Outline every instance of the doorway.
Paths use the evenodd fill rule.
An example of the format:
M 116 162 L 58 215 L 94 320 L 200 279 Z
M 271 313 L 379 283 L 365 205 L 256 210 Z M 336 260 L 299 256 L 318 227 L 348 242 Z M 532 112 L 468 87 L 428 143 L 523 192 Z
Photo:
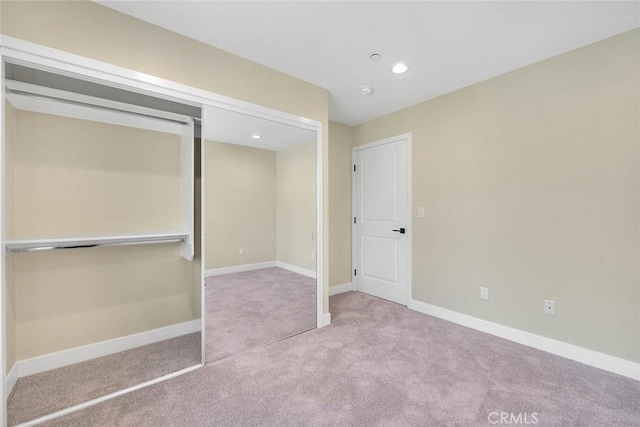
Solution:
M 353 171 L 352 187 L 353 213 L 352 235 L 353 241 L 353 274 L 352 279 L 355 290 L 405 305 L 410 300 L 411 278 L 411 190 L 410 186 L 411 142 L 411 133 L 356 147 L 352 149 Z

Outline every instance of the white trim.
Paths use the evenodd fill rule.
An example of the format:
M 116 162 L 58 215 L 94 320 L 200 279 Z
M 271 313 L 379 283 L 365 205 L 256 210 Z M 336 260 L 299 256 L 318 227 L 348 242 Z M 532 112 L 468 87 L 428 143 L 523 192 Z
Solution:
M 103 402 L 129 393 L 179 376 L 191 372 L 204 366 L 204 363 L 201 363 L 151 380 L 93 399 L 64 409 L 26 422 L 18 425 L 15 427 L 29 427 L 44 423 L 52 420 L 87 408 Z
M 95 108 L 79 105 L 57 102 L 53 100 L 31 97 L 16 93 L 6 94 L 6 99 L 18 110 L 60 116 L 70 118 L 110 124 L 147 130 L 163 132 L 177 135 L 181 135 L 183 126 L 179 124 L 142 116 L 135 116 L 130 114 L 102 109 Z
M 27 376 L 112 354 L 119 352 L 197 332 L 201 330 L 200 319 L 148 331 L 100 342 L 19 361 L 14 365 L 14 369 L 19 377 Z
M 354 287 L 352 282 L 348 282 L 343 284 L 331 286 L 329 288 L 329 296 L 332 296 L 347 292 L 354 291 Z
M 413 177 L 412 172 L 412 133 L 410 132 L 400 136 L 406 138 L 407 143 L 406 144 L 407 162 L 406 166 L 407 170 L 407 202 L 409 211 L 407 220 L 408 222 L 408 231 L 407 236 L 409 249 L 408 250 L 408 257 L 407 276 L 408 284 L 406 288 L 406 296 L 407 306 L 413 298 L 412 294 L 413 278 L 412 280 L 413 241 L 413 201 L 412 197 L 413 193 L 412 186 Z
M 206 365 L 206 342 L 205 338 L 207 309 L 206 311 L 206 259 L 207 259 L 205 242 L 206 236 L 206 207 L 205 198 L 206 190 L 205 145 L 204 140 L 200 139 L 200 175 L 199 179 L 200 189 L 200 217 L 198 218 L 200 223 L 200 251 L 199 255 L 200 261 L 200 275 L 199 279 L 200 285 L 200 306 L 202 338 L 201 339 L 201 364 Z M 203 116 L 201 124 L 203 127 L 206 121 Z M 194 231 L 196 226 L 196 219 L 194 215 Z M 194 172 L 196 170 L 194 161 Z M 197 181 L 194 181 L 194 188 L 195 186 Z M 196 238 L 194 233 L 194 239 Z
M 182 257 L 189 261 L 193 261 L 195 254 L 195 241 L 194 237 L 195 229 L 195 208 L 194 193 L 195 181 L 194 172 L 195 168 L 194 137 L 194 121 L 189 117 L 187 125 L 182 127 L 180 158 L 181 166 L 181 200 L 181 216 L 182 229 L 188 231 L 188 240 L 182 243 L 180 252 Z
M 188 124 L 191 117 L 175 113 L 102 98 L 52 88 L 8 79 L 5 82 L 6 88 L 10 91 L 9 95 L 15 95 L 19 94 L 24 97 L 35 97 L 35 99 L 47 99 L 55 103 L 60 103 L 69 102 L 97 108 L 104 108 L 121 112 L 135 114 L 139 117 L 144 116 L 151 118 L 163 119 L 177 122 L 181 125 Z
M 405 292 L 405 302 L 407 306 L 412 299 L 412 264 L 413 248 L 412 244 L 413 228 L 412 173 L 412 133 L 408 132 L 400 135 L 356 146 L 352 148 L 351 157 L 351 168 L 355 163 L 356 152 L 359 151 L 402 140 L 406 141 L 407 200 L 408 210 L 406 239 L 408 240 L 407 263 L 407 269 L 406 273 L 407 281 Z M 353 291 L 358 290 L 358 282 L 357 277 L 353 273 L 356 263 L 356 236 L 354 225 L 351 222 L 352 248 L 352 277 Z M 356 189 L 355 187 L 356 181 L 352 172 L 351 181 L 352 214 L 356 213 Z
M 290 264 L 279 261 L 275 261 L 275 266 L 292 272 L 306 276 L 312 278 L 317 278 L 317 275 L 315 271 L 307 269 Z
M 12 368 L 9 372 L 6 377 L 6 387 L 5 385 L 7 396 L 11 396 L 10 395 L 19 377 L 17 364 L 14 364 Z
M 7 426 L 7 403 L 9 392 L 6 387 L 8 382 L 7 361 L 7 308 L 6 257 L 3 252 L 0 256 L 0 334 L 1 343 L 0 360 L 0 370 L 2 377 L 0 381 L 0 426 Z M 2 83 L 4 81 L 5 71 L 5 64 L 3 52 L 0 49 L 0 247 L 3 251 L 6 236 L 5 217 L 5 164 L 5 87 Z
M 216 276 L 227 274 L 242 272 L 250 271 L 268 268 L 276 267 L 276 261 L 269 261 L 267 262 L 258 263 L 250 264 L 246 264 L 234 266 L 217 268 L 204 271 L 205 277 Z
M 578 362 L 640 381 L 640 363 L 634 362 L 545 337 L 477 318 L 467 315 L 412 299 L 407 308 L 429 315 L 518 343 L 559 356 Z
M 324 196 L 324 153 L 323 130 L 322 125 L 316 127 L 316 283 L 317 287 L 316 292 L 317 307 L 316 311 L 317 327 L 322 328 L 325 324 L 324 314 L 326 309 L 328 314 L 329 307 L 327 295 L 327 305 L 325 308 L 325 297 L 326 293 L 324 281 L 325 279 L 324 270 L 325 266 L 324 261 L 325 257 L 324 250 Z
M 323 318 L 323 326 L 329 326 L 331 323 L 331 313 L 324 313 Z

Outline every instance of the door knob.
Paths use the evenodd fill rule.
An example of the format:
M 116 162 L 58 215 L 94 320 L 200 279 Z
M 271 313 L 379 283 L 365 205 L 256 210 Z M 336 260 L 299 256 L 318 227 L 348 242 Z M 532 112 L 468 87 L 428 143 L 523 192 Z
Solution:
M 405 234 L 405 228 L 401 228 L 397 229 L 394 229 L 391 231 L 398 232 L 401 234 Z

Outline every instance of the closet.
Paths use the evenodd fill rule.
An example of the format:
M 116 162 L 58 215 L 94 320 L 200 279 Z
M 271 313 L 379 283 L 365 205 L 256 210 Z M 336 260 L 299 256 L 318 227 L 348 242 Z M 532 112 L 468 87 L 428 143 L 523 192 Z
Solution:
M 200 256 L 200 239 L 196 239 L 196 159 L 201 109 L 198 105 L 80 76 L 33 67 L 17 62 L 4 64 L 4 86 L 3 221 L 3 278 L 5 293 L 5 358 L 8 425 L 20 424 L 202 363 L 202 280 Z
M 305 169 L 317 178 L 308 188 L 310 216 L 316 220 L 299 233 L 303 247 L 292 252 L 305 259 L 316 278 L 310 285 L 310 292 L 309 327 L 330 324 L 324 280 L 323 219 L 323 159 L 326 155 L 320 122 L 242 101 L 194 87 L 2 35 L 0 42 L 0 199 L 0 278 L 2 282 L 1 317 L 3 337 L 0 365 L 2 370 L 2 425 L 36 425 L 198 369 L 206 361 L 205 319 L 220 301 L 214 297 L 205 309 L 206 219 L 215 233 L 216 217 L 205 218 L 205 142 L 234 123 L 230 118 L 211 115 L 212 109 L 236 112 L 271 123 L 309 131 L 310 152 L 315 151 Z M 208 246 L 216 263 L 222 249 L 238 255 L 237 243 L 225 243 L 215 238 Z M 243 243 L 249 257 L 254 248 Z

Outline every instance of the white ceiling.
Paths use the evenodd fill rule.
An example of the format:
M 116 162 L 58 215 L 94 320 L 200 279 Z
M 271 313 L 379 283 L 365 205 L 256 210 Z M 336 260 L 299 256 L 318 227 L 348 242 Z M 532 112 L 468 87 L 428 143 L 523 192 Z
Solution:
M 322 2 L 116 1 L 98 1 L 106 6 L 228 51 L 326 88 L 330 91 L 329 115 L 331 119 L 352 126 L 501 74 L 640 26 L 640 2 L 360 2 L 352 1 Z M 412 67 L 408 73 L 396 76 L 389 71 L 397 61 L 405 61 Z M 371 96 L 360 95 L 360 85 L 371 85 L 374 91 Z M 381 53 L 382 60 L 374 63 L 368 59 L 371 53 Z
M 308 130 L 223 109 L 207 107 L 204 116 L 206 125 L 202 129 L 204 139 L 214 141 L 276 151 L 301 143 L 312 142 L 316 139 L 315 131 Z M 262 139 L 252 139 L 253 134 L 260 134 Z

